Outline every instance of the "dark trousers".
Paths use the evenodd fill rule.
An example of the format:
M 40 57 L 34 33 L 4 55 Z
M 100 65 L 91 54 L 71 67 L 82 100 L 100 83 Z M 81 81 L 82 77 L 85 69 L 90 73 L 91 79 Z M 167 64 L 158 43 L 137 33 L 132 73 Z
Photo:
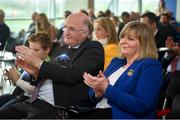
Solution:
M 11 100 L 15 98 L 15 96 L 8 94 L 3 94 L 5 95 L 1 95 L 0 98 L 0 108 L 2 106 Z
M 0 102 L 1 100 L 6 102 L 2 105 L 1 104 L 0 110 L 2 110 L 6 109 L 14 104 L 18 103 L 16 102 L 21 102 L 29 98 L 29 97 L 22 95 L 16 97 L 12 95 L 8 94 L 5 96 L 8 96 L 3 99 L 4 98 L 0 97 Z M 10 97 L 9 98 L 9 99 L 6 98 Z
M 54 118 L 54 112 L 55 114 L 54 107 L 50 104 L 48 103 L 38 99 L 36 100 L 32 103 L 29 102 L 29 99 L 25 100 L 27 101 L 19 102 L 13 105 L 6 109 L 2 110 L 0 110 L 0 118 L 13 118 L 20 119 L 24 118 L 28 119 L 32 118 L 30 119 L 37 118 L 35 119 L 42 118 L 46 119 L 49 118 Z

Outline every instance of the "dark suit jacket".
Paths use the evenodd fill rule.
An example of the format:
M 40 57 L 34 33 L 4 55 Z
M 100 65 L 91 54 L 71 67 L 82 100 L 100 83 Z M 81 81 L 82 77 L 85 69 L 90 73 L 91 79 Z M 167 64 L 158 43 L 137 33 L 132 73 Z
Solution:
M 66 47 L 60 50 L 58 55 L 51 63 L 45 62 L 43 62 L 43 63 L 40 70 L 38 78 L 40 79 L 43 78 L 47 78 L 52 80 L 53 82 L 53 87 L 55 104 L 58 105 L 66 107 L 71 106 L 78 106 L 89 107 L 93 105 L 90 101 L 88 95 L 88 91 L 89 87 L 83 82 L 83 72 L 87 72 L 93 75 L 97 75 L 99 71 L 99 70 L 103 70 L 104 62 L 104 50 L 101 44 L 96 41 L 86 40 L 76 49 L 69 49 Z M 63 59 L 59 58 L 63 56 L 64 57 Z M 62 61 L 59 60 L 61 59 Z
M 155 40 L 157 48 L 164 47 L 165 47 L 165 40 L 166 38 L 164 32 L 163 34 L 163 30 L 162 32 L 159 28 L 158 31 L 155 36 Z
M 0 24 L 0 41 L 1 45 L 0 46 L 0 50 L 3 50 L 5 43 L 10 35 L 10 30 L 8 26 L 4 23 L 2 24 Z

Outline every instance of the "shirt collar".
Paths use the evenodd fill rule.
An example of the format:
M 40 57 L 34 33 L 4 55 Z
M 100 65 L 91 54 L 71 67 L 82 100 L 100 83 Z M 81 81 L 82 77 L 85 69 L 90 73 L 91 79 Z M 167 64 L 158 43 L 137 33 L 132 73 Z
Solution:
M 68 47 L 68 48 L 77 49 L 79 48 L 80 44 L 78 45 L 73 47 L 69 46 Z

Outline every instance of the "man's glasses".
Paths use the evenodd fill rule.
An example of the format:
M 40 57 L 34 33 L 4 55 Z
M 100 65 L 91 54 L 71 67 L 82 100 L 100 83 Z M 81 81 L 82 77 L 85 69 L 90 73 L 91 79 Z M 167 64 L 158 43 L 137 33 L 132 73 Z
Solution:
M 67 32 L 67 31 L 71 33 L 82 31 L 86 31 L 87 30 L 79 29 L 78 29 L 71 27 L 64 26 L 62 29 L 63 31 Z

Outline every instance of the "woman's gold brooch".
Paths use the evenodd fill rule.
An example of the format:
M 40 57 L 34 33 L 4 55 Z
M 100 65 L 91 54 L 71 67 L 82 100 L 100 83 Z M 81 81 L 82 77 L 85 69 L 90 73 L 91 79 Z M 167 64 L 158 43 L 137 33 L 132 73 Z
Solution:
M 132 69 L 130 69 L 127 74 L 128 76 L 132 76 L 134 72 L 134 70 Z

